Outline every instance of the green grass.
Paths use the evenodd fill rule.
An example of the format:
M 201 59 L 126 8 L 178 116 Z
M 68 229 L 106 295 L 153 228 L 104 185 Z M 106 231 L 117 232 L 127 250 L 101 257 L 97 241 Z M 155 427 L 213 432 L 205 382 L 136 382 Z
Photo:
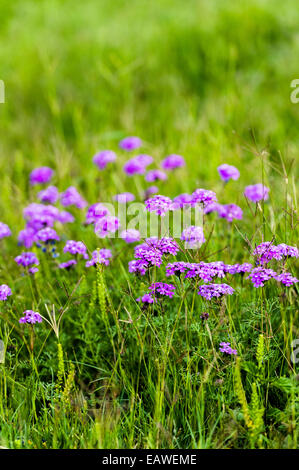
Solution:
M 185 155 L 187 167 L 171 174 L 167 183 L 159 185 L 160 193 L 170 197 L 202 187 L 215 190 L 220 202 L 240 204 L 245 218 L 231 226 L 213 216 L 205 226 L 205 235 L 212 234 L 204 259 L 229 263 L 251 261 L 249 244 L 270 240 L 295 246 L 298 237 L 296 195 L 299 105 L 290 103 L 290 81 L 298 77 L 297 62 L 299 47 L 297 2 L 291 0 L 236 2 L 223 1 L 137 0 L 40 1 L 0 0 L 0 78 L 6 83 L 6 104 L 0 104 L 0 219 L 11 227 L 14 237 L 1 241 L 0 284 L 7 283 L 14 292 L 7 303 L 1 303 L 0 334 L 5 346 L 5 363 L 0 365 L 0 446 L 11 448 L 294 448 L 298 446 L 298 383 L 295 364 L 290 363 L 292 339 L 299 338 L 297 286 L 285 287 L 272 281 L 257 290 L 248 281 L 235 278 L 228 282 L 237 290 L 220 309 L 219 304 L 204 303 L 190 284 L 176 281 L 177 295 L 157 312 L 142 311 L 134 299 L 145 292 L 150 279 L 165 280 L 165 265 L 141 280 L 128 273 L 127 264 L 133 257 L 133 249 L 120 240 L 98 240 L 90 227 L 83 226 L 84 214 L 75 208 L 76 222 L 57 229 L 63 240 L 83 240 L 91 252 L 97 247 L 111 247 L 114 257 L 103 273 L 85 269 L 83 264 L 66 273 L 56 269 L 56 261 L 35 249 L 42 263 L 36 278 L 23 277 L 13 258 L 22 250 L 16 246 L 17 232 L 24 228 L 23 207 L 36 200 L 37 189 L 29 187 L 28 175 L 35 166 L 48 165 L 55 169 L 55 183 L 61 191 L 74 184 L 89 202 L 110 201 L 113 194 L 123 191 L 137 192 L 144 183 L 142 177 L 127 179 L 121 169 L 128 156 L 118 150 L 118 140 L 127 135 L 138 135 L 145 141 L 143 152 L 153 155 L 157 163 L 169 153 Z M 65 309 L 58 338 L 45 322 L 35 328 L 34 349 L 30 348 L 31 328 L 21 328 L 18 322 L 23 310 L 32 308 L 46 315 L 46 306 L 57 314 Z M 244 186 L 264 181 L 270 188 L 270 198 L 260 211 L 247 204 L 243 196 Z M 91 161 L 94 152 L 109 147 L 119 154 L 114 169 L 100 173 Z M 216 166 L 226 162 L 239 167 L 241 178 L 222 187 Z M 220 355 L 218 342 L 229 340 L 238 350 L 238 360 Z M 204 324 L 199 314 L 208 309 L 211 318 Z M 295 274 L 295 261 L 288 261 L 288 270 Z M 63 346 L 59 361 L 58 343 Z

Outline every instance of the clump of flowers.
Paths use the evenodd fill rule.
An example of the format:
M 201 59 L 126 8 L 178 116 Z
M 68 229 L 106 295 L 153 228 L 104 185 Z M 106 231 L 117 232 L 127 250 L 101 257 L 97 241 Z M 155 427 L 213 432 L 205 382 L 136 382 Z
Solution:
M 252 270 L 248 277 L 252 282 L 255 288 L 264 286 L 264 283 L 269 280 L 275 277 L 277 273 L 271 269 L 267 269 L 263 267 L 257 267 Z
M 20 265 L 26 268 L 39 265 L 39 261 L 34 252 L 23 252 L 15 258 L 15 262 L 19 265 Z
M 181 236 L 181 240 L 182 240 L 186 242 L 189 248 L 193 248 L 200 247 L 205 241 L 204 235 L 202 227 L 196 226 L 190 226 L 186 228 L 182 232 Z
M 230 343 L 231 342 L 221 342 L 220 344 L 219 351 L 229 355 L 237 355 L 237 350 L 231 348 Z
M 58 267 L 60 269 L 64 269 L 69 270 L 71 267 L 76 265 L 77 263 L 78 262 L 74 259 L 72 259 L 70 260 L 59 264 Z
M 146 165 L 145 165 L 143 160 L 137 157 L 134 157 L 126 162 L 123 167 L 123 171 L 129 176 L 133 176 L 135 174 L 144 174 L 146 170 Z
M 116 153 L 110 150 L 103 150 L 94 155 L 93 159 L 93 163 L 101 170 L 105 169 L 108 163 L 111 163 L 116 161 Z
M 203 262 L 197 263 L 181 262 L 169 263 L 166 267 L 166 276 L 175 275 L 185 273 L 185 278 L 191 278 L 198 277 L 205 282 L 210 282 L 214 277 L 223 278 L 225 275 L 225 264 L 220 261 L 216 262 L 207 263 Z
M 193 199 L 192 195 L 191 195 L 187 193 L 182 193 L 174 198 L 173 201 L 172 209 L 174 210 L 182 208 L 187 205 L 189 205 L 191 204 Z
M 207 284 L 199 287 L 198 295 L 202 296 L 203 297 L 208 300 L 212 300 L 210 299 L 217 297 L 215 298 L 221 297 L 224 295 L 231 295 L 234 293 L 234 289 L 230 286 L 226 284 Z
M 170 254 L 175 255 L 179 250 L 178 244 L 174 239 L 167 237 L 160 239 L 156 237 L 152 237 L 145 239 L 145 242 L 135 247 L 135 256 L 136 260 L 129 261 L 129 272 L 135 272 L 144 275 L 147 269 L 152 265 L 160 267 L 162 263 L 164 254 Z
M 174 296 L 175 291 L 175 287 L 174 285 L 161 282 L 156 282 L 152 284 L 151 284 L 148 289 L 150 293 L 154 294 L 156 296 L 167 296 L 171 298 Z
M 82 255 L 84 259 L 88 259 L 87 249 L 84 243 L 80 241 L 68 240 L 63 250 L 65 254 L 66 253 L 68 252 L 74 255 Z
M 257 258 L 257 264 L 265 264 L 272 260 L 272 259 L 279 260 L 290 257 L 299 257 L 298 248 L 284 244 L 280 244 L 276 246 L 271 243 L 273 242 L 263 242 L 256 247 L 253 253 Z
M 95 224 L 95 232 L 98 237 L 103 238 L 107 237 L 110 233 L 115 233 L 120 227 L 120 223 L 118 218 L 110 215 L 107 215 L 103 217 L 98 219 Z
M 12 292 L 9 286 L 5 284 L 1 284 L 3 285 L 0 285 L 0 300 L 3 301 L 7 300 L 8 297 L 12 295 Z
M 39 313 L 32 310 L 25 310 L 23 313 L 24 316 L 19 319 L 19 323 L 27 323 L 31 324 L 40 323 L 42 322 L 42 318 L 40 314 Z
M 146 209 L 150 212 L 154 212 L 158 215 L 163 216 L 165 216 L 168 211 L 171 210 L 172 206 L 172 200 L 168 197 L 161 195 L 157 195 L 145 201 L 145 203 Z
M 98 249 L 92 252 L 92 256 L 90 260 L 86 262 L 86 267 L 89 267 L 94 266 L 98 264 L 103 264 L 107 266 L 109 265 L 110 261 L 109 261 L 112 256 L 111 250 L 102 248 L 104 249 Z
M 125 193 L 121 193 L 114 196 L 114 200 L 115 200 L 120 203 L 124 204 L 128 202 L 131 202 L 135 200 L 135 196 L 132 193 L 128 192 L 123 192 Z
M 82 209 L 86 207 L 87 203 L 74 186 L 71 186 L 65 190 L 61 195 L 60 203 L 65 207 L 73 205 L 77 207 L 78 209 Z
M 167 174 L 164 172 L 158 169 L 155 169 L 151 170 L 146 174 L 145 179 L 148 182 L 153 182 L 158 180 L 165 181 L 167 178 Z
M 150 294 L 146 294 L 142 296 L 137 298 L 136 300 L 137 302 L 141 302 L 145 304 L 151 304 L 156 303 L 157 299 Z
M 231 165 L 227 164 L 221 164 L 217 169 L 220 176 L 223 181 L 226 182 L 230 180 L 230 179 L 235 180 L 236 180 L 240 177 L 240 173 L 238 169 L 235 167 Z
M 47 183 L 50 181 L 53 175 L 53 170 L 48 167 L 45 166 L 34 169 L 31 173 L 30 176 L 30 184 L 33 185 Z
M 0 239 L 11 236 L 11 231 L 9 227 L 4 223 L 0 222 Z
M 130 151 L 134 150 L 138 148 L 142 145 L 142 142 L 140 138 L 135 136 L 130 136 L 123 139 L 119 142 L 119 147 L 124 150 L 126 151 Z
M 290 273 L 286 272 L 284 273 L 278 274 L 275 276 L 275 280 L 287 286 L 290 286 L 298 282 L 299 282 L 299 280 L 291 275 Z
M 175 154 L 171 154 L 165 158 L 161 163 L 161 167 L 166 170 L 172 170 L 176 168 L 182 167 L 186 165 L 184 158 L 180 155 Z
M 56 186 L 48 186 L 47 188 L 39 192 L 38 195 L 37 195 L 40 201 L 52 204 L 55 204 L 59 198 L 59 192 Z
M 257 203 L 258 202 L 262 200 L 267 200 L 269 196 L 269 188 L 265 186 L 262 184 L 254 184 L 256 185 L 251 185 L 246 187 L 244 193 L 245 197 L 253 202 Z
M 95 203 L 88 208 L 86 216 L 86 220 L 85 223 L 88 224 L 93 224 L 103 217 L 109 215 L 109 211 L 103 204 L 99 203 Z
M 232 222 L 235 219 L 241 220 L 243 217 L 243 213 L 242 209 L 238 206 L 234 204 L 228 204 L 224 205 L 218 204 L 216 209 L 220 218 L 225 218 L 228 222 Z
M 126 243 L 133 243 L 139 241 L 140 241 L 140 233 L 138 230 L 134 229 L 127 229 L 129 230 L 122 231 L 120 235 L 122 239 L 126 241 Z
M 36 240 L 41 241 L 47 244 L 49 242 L 54 241 L 58 241 L 61 239 L 60 238 L 54 229 L 47 227 L 46 228 L 39 230 L 36 234 Z
M 208 206 L 210 204 L 217 201 L 216 193 L 210 190 L 200 188 L 195 190 L 192 194 L 192 199 L 191 203 L 193 207 L 194 205 L 198 204 L 201 204 L 204 208 Z

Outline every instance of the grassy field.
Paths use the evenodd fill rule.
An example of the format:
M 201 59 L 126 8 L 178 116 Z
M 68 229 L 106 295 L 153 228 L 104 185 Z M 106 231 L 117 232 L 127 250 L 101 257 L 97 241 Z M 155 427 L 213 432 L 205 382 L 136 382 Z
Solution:
M 272 279 L 257 289 L 246 276 L 229 276 L 224 279 L 236 292 L 220 302 L 208 301 L 197 295 L 198 280 L 164 276 L 166 264 L 175 261 L 222 261 L 228 264 L 251 262 L 253 248 L 264 241 L 295 246 L 298 240 L 296 186 L 298 179 L 299 105 L 290 102 L 291 80 L 298 78 L 299 12 L 296 1 L 257 0 L 240 2 L 201 0 L 129 0 L 42 1 L 0 0 L 0 79 L 5 82 L 5 103 L 0 105 L 0 220 L 11 228 L 12 236 L 1 240 L 0 284 L 8 284 L 13 294 L 0 305 L 0 337 L 4 343 L 5 361 L 0 364 L 0 447 L 15 448 L 298 448 L 298 370 L 291 360 L 292 342 L 299 337 L 297 284 L 288 287 Z M 202 188 L 213 190 L 222 204 L 235 203 L 243 209 L 243 219 L 230 223 L 211 214 L 204 223 L 205 242 L 200 250 L 181 251 L 177 256 L 166 257 L 161 268 L 152 268 L 142 277 L 128 272 L 128 262 L 134 258 L 134 248 L 119 238 L 98 239 L 90 225 L 84 225 L 86 211 L 67 206 L 75 219 L 73 223 L 54 225 L 61 239 L 56 245 L 59 259 L 34 246 L 27 250 L 17 244 L 18 233 L 26 226 L 22 210 L 36 199 L 41 186 L 29 185 L 29 173 L 38 166 L 49 166 L 55 170 L 52 182 L 61 192 L 74 185 L 89 204 L 111 202 L 115 194 L 130 190 L 142 202 L 141 192 L 149 185 L 142 175 L 127 177 L 123 171 L 125 161 L 141 152 L 154 156 L 153 169 L 171 152 L 185 156 L 186 167 L 169 173 L 167 181 L 158 182 L 159 193 L 170 198 Z M 83 241 L 90 253 L 98 248 L 109 248 L 113 254 L 109 265 L 87 268 L 82 260 L 69 272 L 56 266 L 68 258 L 62 251 L 67 240 Z M 145 310 L 136 300 L 154 280 L 175 284 L 175 296 Z M 58 336 L 46 321 L 32 327 L 18 322 L 26 308 L 47 316 L 47 310 L 62 318 Z M 35 252 L 41 264 L 35 276 L 25 274 L 13 259 L 23 251 Z M 256 205 L 244 198 L 244 187 L 261 182 L 270 188 L 268 200 Z M 92 162 L 93 155 L 104 148 L 115 151 L 118 159 L 101 172 Z M 225 162 L 237 166 L 241 178 L 223 185 L 216 168 Z M 119 149 L 119 140 L 129 135 L 139 136 L 143 142 L 142 150 L 129 153 Z M 218 351 L 221 341 L 229 341 L 239 354 L 229 356 Z M 287 271 L 296 276 L 296 259 L 287 259 Z M 207 321 L 200 319 L 203 312 L 210 313 Z

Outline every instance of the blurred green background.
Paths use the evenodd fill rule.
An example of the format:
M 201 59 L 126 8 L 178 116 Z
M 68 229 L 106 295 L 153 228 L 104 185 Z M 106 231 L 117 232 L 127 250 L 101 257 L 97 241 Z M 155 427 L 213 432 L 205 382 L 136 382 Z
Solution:
M 261 182 L 261 165 L 257 153 L 265 148 L 269 152 L 266 169 L 273 195 L 279 191 L 281 182 L 278 171 L 280 150 L 289 165 L 297 158 L 299 139 L 299 106 L 290 102 L 290 81 L 299 77 L 298 63 L 299 51 L 299 10 L 297 1 L 259 0 L 234 2 L 222 0 L 99 0 L 43 0 L 0 0 L 1 21 L 0 78 L 6 83 L 6 103 L 0 106 L 0 163 L 2 194 L 0 214 L 7 210 L 15 212 L 15 224 L 20 217 L 15 201 L 22 203 L 28 196 L 28 174 L 35 165 L 50 165 L 56 169 L 57 183 L 63 189 L 70 184 L 76 184 L 91 202 L 104 197 L 93 184 L 97 170 L 90 161 L 95 151 L 106 148 L 116 149 L 119 139 L 127 135 L 138 135 L 146 142 L 143 152 L 151 153 L 158 161 L 168 153 L 181 153 L 189 163 L 189 172 L 169 187 L 170 197 L 200 185 L 213 188 L 218 181 L 217 165 L 226 161 L 239 167 L 243 176 L 243 185 Z M 121 171 L 124 155 L 120 157 L 119 178 L 123 178 Z

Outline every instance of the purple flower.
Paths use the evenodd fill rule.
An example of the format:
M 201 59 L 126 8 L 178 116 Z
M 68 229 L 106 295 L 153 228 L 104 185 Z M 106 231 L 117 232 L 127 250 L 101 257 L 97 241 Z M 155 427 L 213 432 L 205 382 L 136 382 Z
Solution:
M 84 259 L 88 259 L 87 249 L 84 243 L 80 241 L 68 240 L 63 250 L 65 254 L 67 251 L 73 255 L 78 254 L 82 255 Z
M 299 280 L 291 275 L 290 273 L 286 272 L 284 273 L 278 274 L 273 277 L 278 281 L 287 286 L 290 286 L 298 282 L 299 282 Z
M 173 170 L 173 169 L 185 166 L 185 161 L 183 157 L 179 155 L 173 154 L 172 154 L 168 156 L 161 162 L 161 167 L 166 170 Z
M 30 175 L 30 184 L 32 185 L 44 183 L 48 183 L 51 179 L 53 174 L 53 170 L 51 168 L 47 167 L 40 167 L 33 170 Z
M 173 199 L 173 203 L 172 208 L 174 210 L 182 208 L 186 205 L 190 205 L 193 199 L 193 198 L 190 194 L 186 193 L 184 193 L 177 196 Z
M 272 259 L 279 260 L 283 259 L 284 257 L 288 258 L 289 257 L 299 257 L 298 248 L 284 244 L 280 244 L 276 246 L 271 243 L 273 242 L 263 242 L 255 248 L 253 253 L 257 258 L 257 264 L 265 264 L 272 260 Z
M 129 272 L 136 272 L 144 275 L 147 269 L 152 265 L 160 267 L 162 263 L 164 254 L 170 254 L 175 255 L 180 250 L 175 240 L 171 238 L 166 238 L 159 239 L 155 237 L 146 238 L 145 242 L 135 247 L 135 256 L 136 260 L 129 262 Z
M 39 261 L 34 252 L 22 252 L 20 256 L 19 254 L 15 259 L 15 261 L 18 265 L 22 265 L 23 267 L 27 267 L 35 265 L 39 265 Z
M 57 215 L 57 222 L 58 220 L 61 224 L 70 223 L 74 222 L 74 217 L 70 212 L 66 211 L 60 211 Z
M 156 301 L 155 297 L 154 297 L 150 294 L 146 294 L 141 297 L 139 297 L 135 300 L 138 302 L 141 302 L 151 304 L 156 303 Z
M 47 188 L 39 192 L 38 195 L 37 195 L 40 201 L 45 202 L 52 204 L 55 204 L 57 201 L 59 197 L 59 192 L 56 186 L 48 186 Z
M 144 197 L 146 200 L 150 195 L 155 194 L 159 191 L 159 190 L 157 186 L 151 186 L 149 187 L 145 190 Z
M 73 266 L 77 264 L 77 261 L 74 259 L 72 259 L 66 262 L 61 263 L 58 265 L 59 269 L 66 269 L 68 270 Z
M 9 227 L 4 223 L 0 222 L 0 239 L 11 236 L 11 231 Z
M 88 209 L 86 216 L 86 220 L 85 223 L 88 224 L 96 223 L 98 220 L 108 215 L 109 215 L 109 211 L 104 205 L 100 203 L 96 203 L 96 204 L 91 205 Z
M 88 261 L 86 263 L 86 267 L 90 267 L 99 264 L 103 264 L 107 266 L 108 266 L 110 261 L 109 260 L 112 256 L 111 250 L 107 249 L 98 249 L 92 252 L 92 258 Z
M 130 136 L 125 138 L 119 142 L 119 147 L 124 150 L 126 151 L 130 151 L 134 150 L 138 148 L 142 145 L 142 142 L 140 138 L 135 136 Z
M 197 204 L 201 204 L 204 206 L 202 207 L 207 207 L 209 204 L 213 202 L 217 202 L 217 198 L 215 192 L 211 191 L 212 190 L 207 190 L 200 188 L 195 190 L 192 194 L 192 201 L 191 203 L 193 206 Z
M 167 174 L 164 172 L 158 169 L 153 169 L 155 170 L 151 170 L 146 174 L 145 179 L 148 182 L 153 182 L 159 180 L 165 181 L 167 178 Z
M 59 237 L 54 229 L 48 227 L 38 231 L 36 235 L 36 240 L 38 240 L 46 243 L 53 240 L 59 241 L 60 239 L 60 237 Z
M 35 236 L 36 232 L 34 229 L 30 228 L 27 228 L 19 232 L 18 239 L 19 244 L 25 245 L 23 246 L 28 249 L 29 248 L 32 246 L 35 240 Z
M 205 241 L 205 240 L 202 227 L 196 226 L 190 226 L 186 228 L 182 232 L 181 236 L 181 240 L 187 242 L 188 246 L 191 248 L 200 247 Z
M 103 238 L 107 237 L 110 233 L 115 233 L 120 227 L 120 223 L 118 218 L 113 216 L 107 215 L 97 220 L 95 224 L 95 232 L 98 237 Z
M 35 274 L 40 270 L 36 267 L 31 267 L 28 269 L 28 273 L 33 275 Z
M 144 276 L 149 266 L 149 263 L 143 259 L 136 259 L 138 260 L 133 260 L 129 262 L 129 272 L 132 273 L 137 273 Z
M 200 316 L 201 319 L 204 320 L 208 320 L 209 316 L 209 313 L 205 312 L 203 312 Z
M 116 153 L 110 150 L 104 150 L 99 152 L 93 157 L 93 163 L 98 166 L 99 169 L 102 170 L 106 168 L 107 164 L 115 161 L 116 159 Z
M 127 229 L 129 230 L 122 231 L 120 235 L 120 237 L 126 241 L 128 243 L 133 243 L 139 241 L 140 241 L 140 233 L 138 230 L 132 229 Z
M 87 205 L 87 203 L 78 192 L 76 188 L 72 186 L 68 188 L 61 194 L 61 204 L 66 207 L 67 206 L 74 205 L 79 209 L 85 208 Z
M 135 174 L 144 174 L 146 170 L 146 168 L 144 164 L 136 157 L 133 158 L 127 161 L 123 167 L 123 171 L 129 176 L 131 176 Z
M 232 222 L 235 219 L 241 220 L 243 216 L 243 212 L 241 208 L 238 206 L 234 204 L 230 204 L 222 205 L 218 204 L 218 214 L 220 218 L 225 218 L 228 222 Z
M 27 228 L 31 228 L 35 231 L 41 230 L 39 229 L 49 226 L 51 227 L 57 219 L 59 212 L 57 208 L 51 205 L 40 204 L 36 203 L 32 203 L 24 209 L 23 214 L 27 222 Z
M 149 155 L 145 154 L 141 154 L 137 156 L 136 155 L 135 160 L 145 167 L 149 166 L 153 161 L 153 157 Z
M 287 245 L 283 243 L 277 246 L 277 248 L 282 255 L 286 257 L 294 257 L 298 258 L 299 257 L 299 253 L 297 247 Z
M 236 264 L 228 265 L 227 264 L 224 266 L 224 270 L 226 273 L 233 274 L 249 272 L 251 271 L 253 267 L 252 264 L 248 263 L 238 264 L 237 262 Z
M 42 322 L 42 318 L 38 312 L 34 312 L 33 310 L 25 310 L 23 313 L 24 316 L 19 319 L 19 323 L 27 323 L 31 324 L 40 323 Z
M 203 297 L 208 300 L 210 300 L 215 297 L 220 297 L 224 295 L 231 295 L 234 293 L 234 289 L 230 286 L 226 284 L 207 284 L 199 287 L 198 295 L 202 296 Z
M 215 202 L 211 202 L 206 205 L 204 209 L 204 214 L 208 214 L 212 212 L 217 212 L 217 214 L 220 206 L 221 206 L 220 204 Z
M 175 291 L 175 287 L 174 285 L 161 282 L 156 282 L 152 284 L 151 284 L 148 289 L 150 293 L 151 293 L 157 296 L 158 294 L 161 296 L 167 296 L 171 298 L 173 297 Z
M 255 287 L 257 288 L 263 286 L 264 286 L 264 282 L 271 279 L 271 278 L 275 278 L 277 275 L 277 273 L 271 269 L 267 269 L 262 267 L 257 267 L 252 270 L 247 279 L 250 279 Z
M 166 197 L 162 195 L 157 195 L 145 201 L 145 203 L 146 209 L 150 212 L 154 212 L 158 215 L 163 216 L 165 216 L 168 211 L 171 210 L 172 206 L 172 200 L 168 197 Z
M 237 350 L 231 348 L 230 343 L 231 342 L 221 342 L 220 344 L 219 351 L 225 353 L 229 355 L 237 355 Z
M 7 300 L 8 296 L 10 296 L 12 295 L 12 291 L 11 290 L 6 284 L 2 284 L 1 286 L 0 284 L 0 300 L 3 301 Z
M 250 200 L 256 203 L 262 200 L 267 200 L 269 196 L 269 188 L 265 186 L 262 184 L 254 184 L 256 185 L 251 185 L 246 187 L 244 193 L 244 195 Z
M 185 273 L 185 278 L 191 278 L 198 277 L 205 282 L 210 282 L 215 277 L 221 278 L 225 277 L 225 264 L 219 260 L 218 262 L 204 263 L 206 262 L 195 263 L 183 262 L 179 262 L 171 263 L 166 266 L 166 276 L 176 275 L 180 274 Z
M 125 203 L 134 201 L 135 200 L 135 196 L 132 193 L 128 192 L 123 192 L 125 193 L 121 193 L 114 196 L 114 198 L 117 202 L 125 204 Z
M 240 174 L 239 170 L 235 167 L 231 165 L 227 164 L 221 164 L 217 169 L 222 180 L 226 182 L 230 180 L 231 179 L 236 180 L 239 178 Z

